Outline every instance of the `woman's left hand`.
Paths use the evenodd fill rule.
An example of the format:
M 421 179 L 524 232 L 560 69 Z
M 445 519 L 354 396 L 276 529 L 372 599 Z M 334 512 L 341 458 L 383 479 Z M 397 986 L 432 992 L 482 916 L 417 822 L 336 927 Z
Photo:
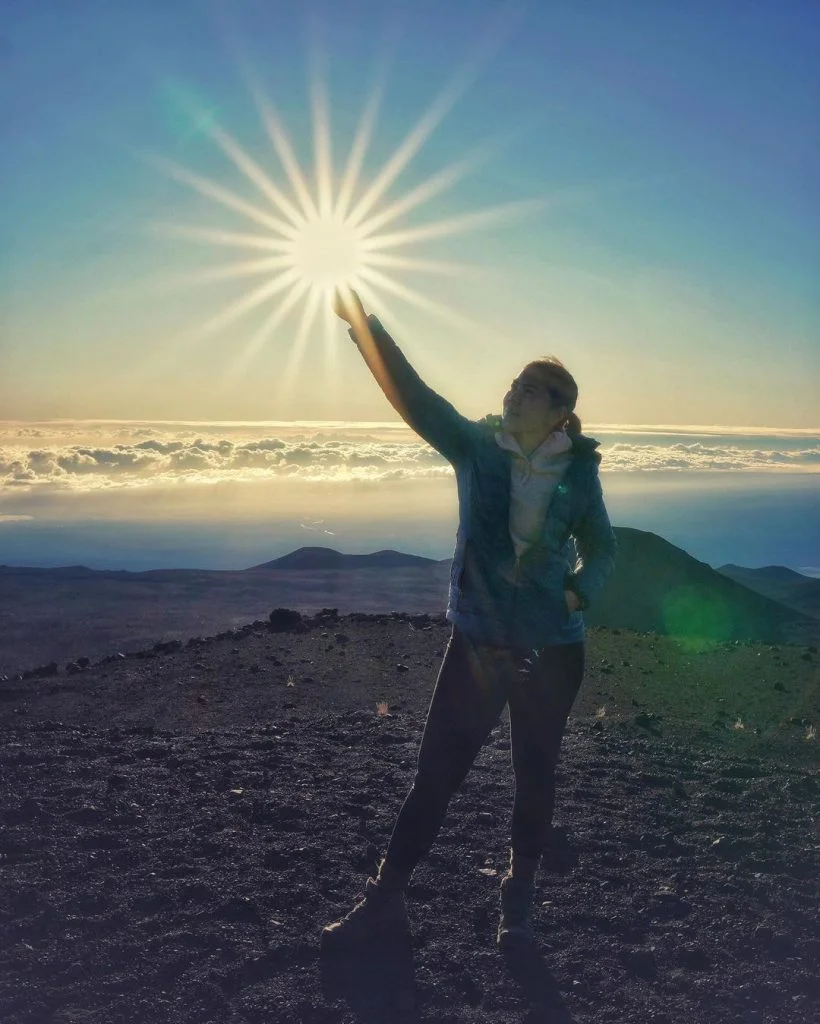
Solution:
M 565 590 L 564 593 L 568 609 L 570 613 L 577 611 L 580 606 L 580 601 L 576 593 L 570 590 Z

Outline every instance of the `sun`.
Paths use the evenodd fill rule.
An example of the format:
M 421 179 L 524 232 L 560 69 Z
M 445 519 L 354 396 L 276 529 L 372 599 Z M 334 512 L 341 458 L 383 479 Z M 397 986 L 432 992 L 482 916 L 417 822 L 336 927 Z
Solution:
M 245 67 L 249 89 L 280 166 L 274 171 L 261 166 L 213 117 L 187 104 L 190 114 L 260 195 L 256 202 L 171 160 L 151 155 L 149 161 L 167 175 L 255 226 L 254 231 L 211 228 L 198 224 L 163 223 L 153 226 L 164 235 L 247 253 L 245 258 L 211 268 L 183 281 L 188 285 L 243 278 L 262 280 L 197 328 L 196 338 L 222 331 L 259 307 L 271 309 L 234 357 L 234 368 L 248 366 L 290 315 L 301 313 L 280 383 L 285 390 L 297 371 L 319 315 L 324 312 L 326 351 L 331 358 L 337 345 L 330 295 L 338 288 L 355 288 L 367 305 L 381 316 L 395 317 L 389 301 L 397 299 L 476 337 L 487 334 L 485 326 L 406 283 L 399 274 L 462 275 L 476 268 L 414 254 L 417 245 L 530 215 L 544 208 L 549 198 L 519 200 L 402 228 L 402 218 L 452 187 L 498 148 L 484 144 L 392 200 L 385 201 L 388 191 L 475 76 L 462 67 L 366 187 L 362 188 L 364 160 L 381 101 L 379 90 L 369 97 L 343 170 L 337 173 L 333 166 L 327 92 L 318 74 L 311 82 L 314 162 L 313 173 L 306 175 L 276 109 Z
M 356 228 L 337 217 L 330 216 L 305 221 L 294 240 L 290 254 L 293 267 L 310 288 L 328 296 L 337 288 L 355 288 L 359 284 L 358 275 L 364 266 L 362 238 Z

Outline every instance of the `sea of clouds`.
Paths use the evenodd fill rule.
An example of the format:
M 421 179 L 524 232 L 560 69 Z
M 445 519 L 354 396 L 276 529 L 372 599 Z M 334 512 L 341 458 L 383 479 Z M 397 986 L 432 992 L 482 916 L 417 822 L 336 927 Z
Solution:
M 83 422 L 13 423 L 0 423 L 0 498 L 10 499 L 27 493 L 84 492 L 129 488 L 152 488 L 190 483 L 252 482 L 282 480 L 324 483 L 405 481 L 441 478 L 453 473 L 448 463 L 402 424 L 382 423 L 353 424 L 347 423 L 196 424 Z M 804 474 L 820 473 L 820 431 L 706 427 L 592 426 L 585 431 L 601 441 L 602 469 L 609 473 L 676 473 L 722 471 Z

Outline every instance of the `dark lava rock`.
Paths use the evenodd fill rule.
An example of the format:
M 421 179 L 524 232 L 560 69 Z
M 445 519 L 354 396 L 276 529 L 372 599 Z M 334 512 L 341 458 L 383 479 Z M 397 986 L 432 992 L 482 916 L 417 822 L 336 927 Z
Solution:
M 159 642 L 153 645 L 153 652 L 160 653 L 171 653 L 182 649 L 183 645 L 181 640 L 171 640 L 164 642 Z
M 45 665 L 40 666 L 34 669 L 23 672 L 22 677 L 24 679 L 45 678 L 57 675 L 59 670 L 57 663 L 52 661 Z
M 269 627 L 272 632 L 286 632 L 301 631 L 304 627 L 302 616 L 298 611 L 284 608 L 277 608 L 270 613 L 269 620 Z

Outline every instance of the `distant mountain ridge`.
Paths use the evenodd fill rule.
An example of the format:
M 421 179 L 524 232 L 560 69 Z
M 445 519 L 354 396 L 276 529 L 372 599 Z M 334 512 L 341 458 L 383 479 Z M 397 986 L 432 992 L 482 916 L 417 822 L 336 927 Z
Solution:
M 589 624 L 698 637 L 715 640 L 752 638 L 778 642 L 816 634 L 809 607 L 796 602 L 790 603 L 700 561 L 654 533 L 626 527 L 614 527 L 619 547 L 614 574 L 585 616 Z M 420 568 L 445 564 L 448 560 L 438 561 L 390 550 L 364 555 L 348 555 L 327 547 L 303 547 L 282 557 L 244 571 L 287 570 L 306 572 L 342 572 L 362 568 L 381 569 Z M 769 567 L 765 576 L 794 583 L 793 578 L 808 584 L 811 592 L 816 581 L 783 567 Z M 756 570 L 740 570 L 754 575 Z
M 316 546 L 305 546 L 279 558 L 248 568 L 245 572 L 264 570 L 330 570 L 368 568 L 376 569 L 424 567 L 438 564 L 442 561 L 388 549 L 366 554 L 344 554 L 332 548 Z
M 341 613 L 401 611 L 441 615 L 445 611 L 451 559 L 437 560 L 391 550 L 347 555 L 330 548 L 304 547 L 266 563 L 241 570 L 162 569 L 139 572 L 70 566 L 56 569 L 0 566 L 0 673 L 39 659 L 44 661 L 119 650 L 174 638 L 183 639 L 266 617 L 274 607 L 286 607 L 312 614 L 326 607 L 337 607 Z M 792 603 L 793 590 L 782 601 L 754 587 L 789 585 L 808 584 L 809 597 L 816 592 L 812 578 L 793 580 L 789 570 L 752 574 L 749 584 L 715 569 L 653 533 L 625 527 L 615 527 L 619 550 L 613 575 L 584 616 L 589 625 L 666 634 L 700 643 L 752 640 L 774 643 L 816 644 L 820 639 L 820 619 Z
M 807 576 L 782 566 L 769 566 L 758 568 L 746 568 L 729 563 L 718 568 L 718 572 L 755 591 L 792 609 L 820 619 L 820 579 Z

